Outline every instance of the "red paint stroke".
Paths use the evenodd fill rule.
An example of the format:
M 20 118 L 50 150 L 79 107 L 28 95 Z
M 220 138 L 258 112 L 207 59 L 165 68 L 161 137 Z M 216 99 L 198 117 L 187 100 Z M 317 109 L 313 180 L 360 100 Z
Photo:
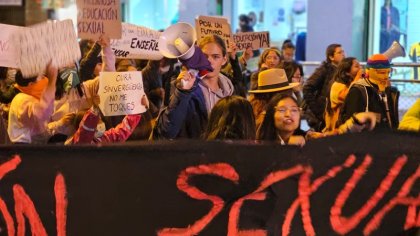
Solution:
M 235 183 L 238 183 L 239 177 L 236 171 L 231 165 L 224 163 L 215 163 L 217 164 L 200 165 L 198 166 L 188 167 L 181 172 L 177 180 L 177 188 L 184 192 L 189 196 L 194 199 L 203 200 L 210 200 L 213 204 L 212 208 L 207 215 L 198 220 L 192 225 L 185 228 L 165 228 L 159 231 L 158 235 L 162 236 L 171 235 L 197 235 L 220 213 L 224 206 L 224 200 L 218 196 L 214 195 L 209 195 L 201 191 L 197 188 L 193 186 L 189 185 L 188 181 L 192 176 L 199 175 L 214 175 L 230 180 Z
M 298 174 L 304 171 L 304 168 L 301 164 L 296 166 L 285 170 L 276 171 L 269 174 L 266 177 L 261 183 L 259 187 L 254 192 L 243 197 L 237 200 L 233 205 L 231 209 L 229 214 L 228 231 L 228 236 L 245 235 L 251 235 L 255 232 L 255 235 L 267 235 L 267 232 L 265 230 L 257 229 L 253 229 L 240 231 L 238 225 L 239 220 L 240 212 L 242 205 L 245 200 L 258 200 L 260 201 L 265 200 L 265 192 L 263 195 L 263 191 L 264 191 L 273 184 L 290 177 Z
M 56 202 L 56 208 L 57 232 L 57 236 L 65 236 L 66 234 L 67 209 L 68 203 L 66 195 L 67 195 L 66 186 L 64 176 L 60 173 L 58 173 L 55 180 L 54 190 L 55 194 Z
M 415 227 L 420 227 L 420 211 L 419 214 L 418 214 L 416 223 Z
M 337 174 L 341 172 L 344 168 L 348 168 L 352 166 L 355 162 L 356 158 L 354 155 L 350 155 L 341 166 L 336 166 L 327 171 L 326 175 L 320 177 L 315 180 L 311 186 L 310 184 L 310 194 L 311 194 L 317 191 L 319 187 L 329 180 L 336 177 Z M 293 219 L 296 214 L 298 207 L 301 206 L 301 199 L 298 197 L 291 205 L 291 206 L 287 211 L 286 215 L 285 220 L 282 227 L 282 235 L 289 235 L 290 233 L 291 224 Z
M 47 235 L 47 234 L 38 214 L 31 199 L 26 193 L 21 185 L 15 184 L 13 188 L 15 203 L 15 211 L 17 222 L 17 236 L 25 236 L 25 223 L 24 214 L 28 219 L 31 227 L 32 235 L 41 236 Z
M 19 164 L 21 163 L 21 159 L 19 155 L 14 155 L 14 157 L 6 162 L 0 165 L 0 179 L 1 179 L 8 173 L 16 169 Z
M 311 195 L 310 180 L 313 171 L 311 167 L 306 167 L 304 171 L 300 177 L 298 185 L 298 192 L 299 196 L 298 197 L 301 204 L 301 211 L 303 224 L 306 235 L 311 236 L 315 236 L 315 231 L 313 227 L 311 218 L 310 213 L 310 203 L 309 196 Z
M 265 200 L 266 196 L 266 193 L 263 193 L 260 192 L 256 193 L 250 194 L 237 200 L 232 206 L 229 214 L 228 231 L 228 236 L 235 236 L 242 235 L 240 236 L 248 235 L 263 236 L 267 235 L 267 234 L 266 230 L 260 230 L 256 229 L 243 231 L 240 231 L 238 226 L 240 213 L 240 210 L 245 200 L 257 200 L 261 201 Z
M 15 235 L 15 232 L 14 221 L 10 213 L 7 208 L 7 206 L 1 197 L 0 198 L 0 211 L 2 212 L 7 228 L 8 235 Z
M 412 205 L 408 207 L 408 209 L 406 219 L 404 227 L 404 231 L 405 230 L 412 228 L 416 226 L 416 218 L 417 214 L 416 213 L 416 208 L 418 208 L 414 205 Z
M 406 156 L 399 157 L 392 166 L 387 175 L 380 184 L 373 195 L 370 198 L 359 210 L 350 217 L 342 217 L 342 210 L 348 198 L 363 176 L 372 162 L 372 157 L 367 155 L 360 166 L 356 169 L 351 177 L 337 197 L 335 202 L 330 211 L 330 222 L 334 231 L 340 234 L 346 234 L 355 228 L 370 212 L 390 189 L 395 179 L 401 171 L 402 167 L 406 164 L 407 160 Z
M 377 229 L 378 229 L 382 221 L 386 214 L 390 211 L 397 205 L 420 206 L 420 196 L 417 196 L 417 198 L 411 197 L 407 197 L 411 190 L 414 184 L 420 176 L 420 167 L 418 167 L 415 173 L 407 179 L 396 196 L 392 199 L 380 210 L 379 210 L 367 224 L 363 231 L 366 236 L 370 234 Z M 417 226 L 419 226 L 419 219 L 417 219 Z M 414 217 L 416 216 L 411 216 Z

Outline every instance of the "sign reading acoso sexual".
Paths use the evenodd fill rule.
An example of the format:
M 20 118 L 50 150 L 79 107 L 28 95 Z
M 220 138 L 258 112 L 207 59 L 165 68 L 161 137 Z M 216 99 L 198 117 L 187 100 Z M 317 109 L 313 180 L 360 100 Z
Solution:
M 403 233 L 420 226 L 419 218 L 420 196 L 420 152 L 418 148 L 420 136 L 396 133 L 364 133 L 355 135 L 337 136 L 309 142 L 302 148 L 269 143 L 206 142 L 194 140 L 159 142 L 135 142 L 122 145 L 80 146 L 0 146 L 0 228 L 9 235 L 224 235 L 417 235 Z

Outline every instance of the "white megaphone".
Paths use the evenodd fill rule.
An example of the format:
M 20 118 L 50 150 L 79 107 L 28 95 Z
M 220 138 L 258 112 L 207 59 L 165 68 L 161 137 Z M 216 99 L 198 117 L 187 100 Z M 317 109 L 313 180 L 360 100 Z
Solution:
M 389 61 L 393 61 L 391 60 L 397 57 L 405 57 L 406 55 L 405 50 L 399 42 L 396 41 L 395 40 L 387 51 L 382 54 L 388 57 Z
M 195 29 L 191 25 L 187 23 L 180 22 L 169 27 L 163 32 L 159 38 L 158 44 L 160 53 L 165 57 L 170 58 L 179 58 L 183 60 L 187 60 L 193 56 L 195 51 L 194 45 L 197 38 L 196 37 Z

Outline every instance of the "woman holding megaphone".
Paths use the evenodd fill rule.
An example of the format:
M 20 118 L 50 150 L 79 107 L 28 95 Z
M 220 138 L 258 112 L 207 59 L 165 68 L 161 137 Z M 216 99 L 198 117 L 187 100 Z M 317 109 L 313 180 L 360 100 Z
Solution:
M 195 47 L 194 55 L 190 58 L 181 60 L 183 62 L 184 68 L 174 82 L 171 91 L 171 96 L 169 104 L 167 108 L 163 110 L 159 116 L 151 138 L 155 139 L 160 138 L 172 139 L 179 138 L 197 138 L 201 137 L 207 124 L 208 116 L 214 105 L 221 99 L 233 94 L 234 88 L 231 82 L 227 77 L 220 73 L 222 67 L 227 61 L 227 51 L 225 43 L 221 38 L 215 35 L 211 35 L 200 39 Z M 198 73 L 187 71 L 187 69 L 197 69 Z

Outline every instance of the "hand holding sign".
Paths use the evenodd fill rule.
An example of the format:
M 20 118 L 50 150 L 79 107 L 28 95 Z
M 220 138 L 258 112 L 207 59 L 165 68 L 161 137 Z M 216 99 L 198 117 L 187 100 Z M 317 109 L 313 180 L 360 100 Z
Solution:
M 149 107 L 149 101 L 146 95 L 144 93 L 143 95 L 140 102 L 142 106 L 143 105 L 147 110 Z
M 110 46 L 110 38 L 105 34 L 101 34 L 99 37 L 98 44 L 103 48 Z
M 100 97 L 100 102 L 99 106 L 104 115 L 109 116 L 135 114 L 143 113 L 147 108 L 142 104 L 147 104 L 146 100 L 142 103 L 144 92 L 141 72 L 137 71 L 132 72 L 101 72 L 99 89 L 98 93 Z
M 229 43 L 230 52 L 229 50 L 229 56 L 231 60 L 235 60 L 236 58 L 237 48 L 235 43 L 231 41 Z

